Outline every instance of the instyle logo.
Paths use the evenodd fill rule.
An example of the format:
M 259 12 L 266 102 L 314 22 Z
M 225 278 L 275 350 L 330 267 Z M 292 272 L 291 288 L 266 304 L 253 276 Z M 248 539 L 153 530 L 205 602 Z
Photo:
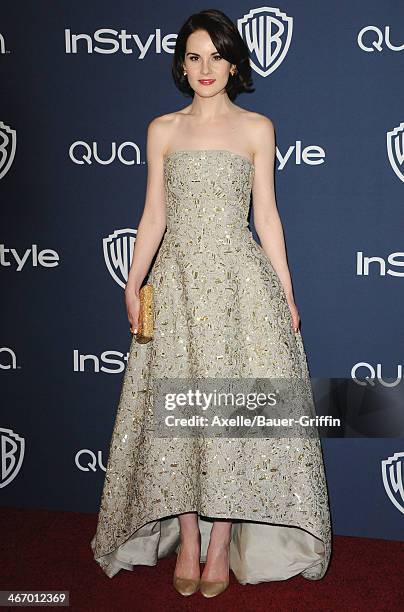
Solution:
M 0 370 L 15 370 L 18 368 L 17 363 L 16 355 L 14 351 L 8 347 L 0 347 Z
M 397 509 L 404 514 L 404 452 L 398 452 L 381 462 L 382 476 L 383 484 L 386 492 L 390 500 Z
M 12 267 L 15 271 L 20 272 L 24 269 L 25 266 L 34 267 L 41 266 L 47 268 L 54 267 L 59 265 L 59 255 L 54 249 L 45 249 L 39 250 L 38 245 L 33 244 L 31 248 L 26 249 L 24 253 L 20 255 L 16 249 L 12 248 L 6 248 L 5 244 L 0 244 L 0 266 L 5 267 Z
M 277 8 L 269 7 L 261 7 L 252 10 L 237 20 L 238 29 L 248 48 L 251 55 L 250 60 L 251 67 L 261 76 L 266 77 L 277 69 L 281 64 L 285 58 L 291 43 L 293 27 L 293 18 L 288 16 Z
M 10 429 L 0 428 L 0 445 L 1 453 L 0 457 L 1 461 L 0 488 L 3 488 L 12 482 L 19 472 L 23 463 L 25 448 L 25 440 Z
M 280 151 L 276 146 L 276 157 L 279 161 L 278 170 L 283 170 L 288 163 L 293 163 L 296 165 L 304 164 L 311 165 L 318 165 L 324 163 L 325 156 L 325 152 L 323 148 L 317 145 L 309 145 L 305 147 L 302 147 L 302 141 L 297 140 L 295 144 L 289 147 L 284 155 Z
M 6 175 L 12 164 L 15 157 L 17 139 L 16 135 L 16 131 L 9 126 L 0 121 L 0 180 Z
M 383 379 L 382 364 L 377 362 L 376 366 L 366 362 L 358 362 L 351 368 L 351 376 L 355 383 L 364 386 L 370 385 L 375 387 L 376 381 L 385 387 L 395 387 L 401 383 L 403 378 L 403 366 L 400 364 L 397 365 L 397 375 L 395 379 L 387 381 L 388 380 Z M 359 371 L 362 367 L 361 376 L 358 378 Z M 391 379 L 392 377 L 385 377 Z
M 386 261 L 383 257 L 377 256 L 364 256 L 363 252 L 359 251 L 356 255 L 356 274 L 359 276 L 369 276 L 371 272 L 370 269 L 372 263 L 372 273 L 379 276 L 384 276 L 388 275 L 396 277 L 404 277 L 404 271 L 395 270 L 387 267 L 387 264 L 400 268 L 404 268 L 404 252 L 396 252 L 389 254 Z
M 105 263 L 110 274 L 120 287 L 125 288 L 127 281 L 132 260 L 137 231 L 136 229 L 125 228 L 125 229 L 116 230 L 107 237 L 103 238 L 103 251 Z
M 90 165 L 94 162 L 104 165 L 108 165 L 118 161 L 125 165 L 141 164 L 140 153 L 140 149 L 138 145 L 133 142 L 129 141 L 124 142 L 118 145 L 116 142 L 112 142 L 108 151 L 106 147 L 100 145 L 96 142 L 88 143 L 84 141 L 74 141 L 69 148 L 69 157 L 75 163 L 81 165 L 85 164 Z M 98 149 L 103 149 L 104 153 L 100 154 Z
M 75 465 L 79 470 L 89 472 L 89 471 L 96 472 L 100 467 L 105 473 L 106 468 L 103 462 L 102 457 L 102 451 L 97 451 L 96 455 L 95 453 L 89 449 L 82 449 L 76 453 L 75 458 Z
M 387 151 L 389 160 L 393 170 L 399 179 L 404 182 L 404 122 L 387 133 Z
M 390 26 L 385 26 L 383 29 L 376 26 L 366 26 L 359 31 L 357 39 L 358 45 L 364 52 L 372 52 L 376 51 L 381 52 L 386 48 L 395 51 L 404 51 L 404 43 L 399 45 L 393 44 L 391 41 Z
M 129 357 L 129 351 L 125 354 L 121 352 L 112 350 L 106 351 L 103 352 L 100 357 L 94 354 L 81 354 L 78 349 L 73 349 L 73 372 L 86 372 L 97 373 L 101 372 L 109 374 L 118 374 L 124 371 L 125 367 L 125 362 L 127 362 Z
M 65 50 L 66 54 L 88 53 L 89 54 L 112 54 L 116 53 L 131 54 L 136 54 L 139 60 L 143 60 L 148 52 L 159 54 L 163 52 L 170 53 L 174 53 L 177 34 L 173 33 L 162 36 L 161 29 L 158 28 L 143 41 L 137 33 L 127 33 L 126 29 L 117 30 L 108 28 L 103 28 L 95 31 L 92 35 L 84 33 L 76 34 L 72 33 L 70 29 L 65 29 Z

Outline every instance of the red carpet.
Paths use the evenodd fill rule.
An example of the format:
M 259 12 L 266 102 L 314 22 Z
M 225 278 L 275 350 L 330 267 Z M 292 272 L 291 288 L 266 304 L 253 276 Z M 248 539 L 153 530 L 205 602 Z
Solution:
M 2 507 L 0 513 L 2 530 L 1 555 L 0 590 L 70 590 L 70 609 L 92 611 L 138 611 L 219 610 L 225 612 L 237 609 L 250 612 L 268 610 L 301 612 L 308 611 L 396 611 L 404 609 L 404 542 L 338 536 L 334 537 L 332 560 L 326 577 L 319 581 L 309 581 L 299 576 L 283 582 L 262 583 L 257 585 L 240 585 L 231 572 L 231 582 L 227 590 L 216 598 L 207 601 L 199 592 L 185 599 L 170 586 L 175 563 L 175 555 L 162 559 L 155 567 L 139 566 L 132 572 L 123 570 L 112 579 L 107 577 L 92 557 L 89 542 L 95 532 L 96 516 L 69 512 L 8 508 Z

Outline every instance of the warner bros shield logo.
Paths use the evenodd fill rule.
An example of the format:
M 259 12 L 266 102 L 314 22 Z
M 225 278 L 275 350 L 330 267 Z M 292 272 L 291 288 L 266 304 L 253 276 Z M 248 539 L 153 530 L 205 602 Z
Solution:
M 25 440 L 17 434 L 9 429 L 0 428 L 1 468 L 0 488 L 6 487 L 17 475 L 23 462 L 25 449 Z
M 382 473 L 383 483 L 387 494 L 392 503 L 404 514 L 404 452 L 395 453 L 395 454 L 387 459 L 382 461 Z
M 0 179 L 3 178 L 10 168 L 14 159 L 16 150 L 16 130 L 11 129 L 11 128 L 0 121 Z
M 106 238 L 103 239 L 103 248 L 105 263 L 113 279 L 123 288 L 125 288 L 133 256 L 134 245 L 136 238 L 137 230 L 126 228 L 127 229 L 116 230 Z
M 293 18 L 289 17 L 278 9 L 271 7 L 260 7 L 252 10 L 243 17 L 237 20 L 238 29 L 250 52 L 250 65 L 261 76 L 266 77 L 277 69 L 284 59 L 290 46 L 292 36 L 293 24 Z
M 404 182 L 404 122 L 397 127 L 387 133 L 387 150 L 390 163 L 395 173 L 400 180 Z

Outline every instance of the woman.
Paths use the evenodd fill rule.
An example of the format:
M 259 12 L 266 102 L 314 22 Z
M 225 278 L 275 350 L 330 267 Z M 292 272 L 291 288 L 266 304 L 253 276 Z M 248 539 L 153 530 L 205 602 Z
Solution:
M 122 568 L 131 569 L 137 564 L 153 564 L 176 549 L 178 553 L 173 582 L 177 592 L 187 596 L 199 590 L 206 598 L 220 594 L 229 584 L 229 566 L 241 584 L 284 579 L 300 573 L 308 579 L 321 579 L 328 566 L 331 544 L 328 499 L 319 440 L 217 435 L 210 437 L 153 436 L 155 411 L 151 389 L 153 380 L 196 378 L 207 379 L 301 378 L 304 382 L 301 396 L 312 402 L 306 358 L 299 330 L 300 317 L 295 303 L 285 250 L 282 226 L 276 207 L 273 174 L 275 146 L 272 120 L 232 103 L 237 94 L 252 88 L 248 50 L 235 25 L 219 10 L 207 10 L 190 17 L 179 31 L 173 63 L 173 78 L 181 91 L 193 97 L 191 105 L 155 119 L 148 125 L 147 144 L 148 177 L 145 207 L 139 227 L 125 294 L 128 317 L 134 334 L 138 333 L 139 291 L 164 234 L 163 240 L 148 279 L 155 289 L 155 336 L 150 344 L 137 344 L 133 337 L 112 438 L 96 535 L 91 542 L 95 558 L 110 578 Z M 252 190 L 254 221 L 262 246 L 258 246 L 246 224 Z M 206 563 L 200 576 L 200 561 Z

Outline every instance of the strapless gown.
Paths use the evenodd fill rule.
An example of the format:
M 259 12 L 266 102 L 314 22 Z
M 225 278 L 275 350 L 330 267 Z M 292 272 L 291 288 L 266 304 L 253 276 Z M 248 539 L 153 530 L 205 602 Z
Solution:
M 201 538 L 201 562 L 205 561 L 213 517 L 232 519 L 230 567 L 241 584 L 287 579 L 298 574 L 313 580 L 322 578 L 330 561 L 331 535 L 329 507 L 321 444 L 319 438 L 192 438 L 156 438 L 147 427 L 151 417 L 150 382 L 155 378 L 252 378 L 293 377 L 305 379 L 311 392 L 306 356 L 300 332 L 293 332 L 290 313 L 281 283 L 264 251 L 253 238 L 247 222 L 255 167 L 247 157 L 227 150 L 176 150 L 164 158 L 167 228 L 148 279 L 155 289 L 155 338 L 146 345 L 132 339 L 111 441 L 96 532 L 90 543 L 94 557 L 108 577 L 112 577 L 122 569 L 133 570 L 136 565 L 155 565 L 159 559 L 179 550 L 179 513 L 197 511 Z

